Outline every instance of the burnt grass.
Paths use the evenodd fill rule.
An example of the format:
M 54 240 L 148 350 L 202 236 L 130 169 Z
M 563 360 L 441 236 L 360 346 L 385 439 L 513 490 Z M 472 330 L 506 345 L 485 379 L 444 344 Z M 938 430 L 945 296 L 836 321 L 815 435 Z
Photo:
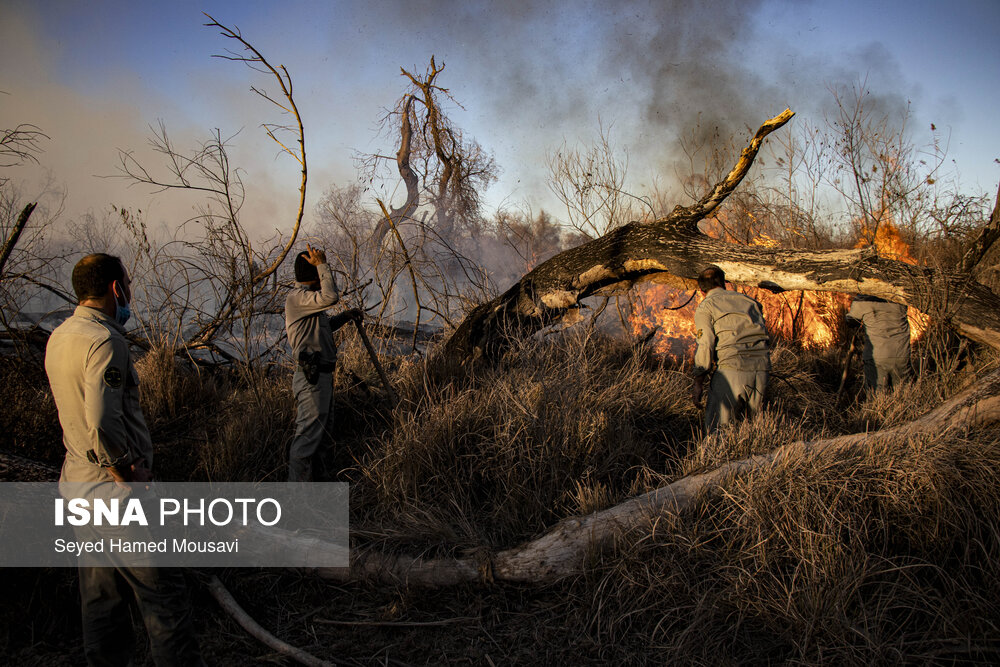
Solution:
M 203 580 L 215 573 L 261 626 L 293 645 L 339 664 L 761 664 L 996 663 L 1000 654 L 1000 431 L 989 429 L 876 444 L 836 459 L 814 457 L 780 464 L 734 480 L 677 517 L 661 517 L 622 536 L 612 548 L 592 555 L 583 573 L 552 585 L 515 585 L 496 582 L 431 589 L 372 581 L 335 583 L 304 572 L 262 569 L 188 571 L 200 643 L 209 664 L 292 663 L 249 636 L 210 598 Z M 844 356 L 839 349 L 807 351 L 783 342 L 773 354 L 774 372 L 766 414 L 703 439 L 683 364 L 625 340 L 571 331 L 517 344 L 498 362 L 459 372 L 416 358 L 384 359 L 400 401 L 390 404 L 358 340 L 345 339 L 336 380 L 334 436 L 319 460 L 322 477 L 351 483 L 352 545 L 410 555 L 487 555 L 537 536 L 562 518 L 599 510 L 682 477 L 794 441 L 882 428 L 911 420 L 998 366 L 993 351 L 928 346 L 916 350 L 923 372 L 917 382 L 889 393 L 861 397 L 857 360 L 844 395 L 836 396 Z M 166 480 L 281 481 L 295 413 L 287 367 L 198 369 L 155 349 L 138 362 L 145 412 L 156 448 L 158 478 Z M 1 570 L 0 653 L 9 664 L 83 665 L 75 572 L 69 569 Z M 7 481 L 55 479 L 62 457 L 61 433 L 38 354 L 3 357 L 4 410 L 0 411 L 0 477 Z M 136 665 L 149 664 L 140 617 L 135 611 Z

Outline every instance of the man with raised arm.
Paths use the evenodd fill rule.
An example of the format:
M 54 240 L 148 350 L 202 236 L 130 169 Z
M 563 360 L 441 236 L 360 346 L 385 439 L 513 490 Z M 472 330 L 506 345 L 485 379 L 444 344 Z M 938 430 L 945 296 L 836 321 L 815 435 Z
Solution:
M 285 310 L 285 322 L 288 341 L 296 367 L 292 384 L 297 406 L 295 434 L 289 451 L 288 482 L 313 481 L 313 457 L 321 444 L 332 411 L 333 373 L 338 352 L 332 333 L 336 328 L 350 319 L 360 319 L 361 312 L 352 308 L 331 320 L 324 313 L 339 301 L 339 293 L 324 251 L 315 249 L 307 243 L 307 250 L 298 254 L 294 262 L 295 285 L 286 297 Z
M 698 287 L 705 297 L 696 310 L 694 317 L 696 327 L 697 347 L 694 363 L 693 403 L 700 408 L 705 379 L 712 375 L 705 407 L 704 422 L 707 435 L 742 415 L 752 416 L 762 408 L 770 370 L 769 337 L 759 303 L 746 295 L 726 289 L 725 273 L 718 266 L 709 266 L 698 276 Z

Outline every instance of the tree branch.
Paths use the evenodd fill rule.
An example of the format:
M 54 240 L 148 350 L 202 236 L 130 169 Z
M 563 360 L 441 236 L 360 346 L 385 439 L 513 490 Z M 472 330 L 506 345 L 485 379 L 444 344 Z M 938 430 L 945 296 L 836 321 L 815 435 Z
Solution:
M 0 280 L 4 276 L 3 270 L 26 225 L 32 213 L 37 206 L 37 202 L 26 205 L 19 215 L 11 232 L 0 250 Z

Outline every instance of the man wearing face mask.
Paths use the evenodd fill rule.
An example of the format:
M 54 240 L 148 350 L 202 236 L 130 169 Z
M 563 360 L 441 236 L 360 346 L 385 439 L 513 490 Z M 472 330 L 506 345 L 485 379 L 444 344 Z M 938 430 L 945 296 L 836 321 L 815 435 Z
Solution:
M 79 303 L 72 316 L 53 331 L 46 347 L 45 366 L 62 427 L 66 454 L 59 482 L 68 488 L 92 490 L 95 495 L 130 494 L 133 483 L 141 488 L 152 480 L 153 447 L 139 402 L 139 384 L 123 329 L 130 315 L 130 280 L 120 259 L 103 253 L 85 256 L 74 266 L 72 281 Z M 192 628 L 186 585 L 181 571 L 151 567 L 79 567 L 84 649 L 89 665 L 124 665 L 132 662 L 132 620 L 123 591 L 131 588 L 137 600 L 149 635 L 151 656 L 157 665 L 202 665 Z

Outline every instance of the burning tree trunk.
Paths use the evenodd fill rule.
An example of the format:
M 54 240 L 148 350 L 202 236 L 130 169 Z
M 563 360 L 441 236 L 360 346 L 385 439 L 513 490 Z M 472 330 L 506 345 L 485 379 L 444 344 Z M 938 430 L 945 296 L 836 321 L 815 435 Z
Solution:
M 722 243 L 700 233 L 695 225 L 727 197 L 745 176 L 764 138 L 792 118 L 788 110 L 762 125 L 730 174 L 696 205 L 686 208 L 678 207 L 667 217 L 648 224 L 632 223 L 598 239 L 554 257 L 526 275 L 506 293 L 472 311 L 445 344 L 444 353 L 451 360 L 465 362 L 500 352 L 511 335 L 526 335 L 572 312 L 583 298 L 624 289 L 643 281 L 656 281 L 692 289 L 694 276 L 708 263 L 720 265 L 732 281 L 772 289 L 819 290 L 870 294 L 943 314 L 960 333 L 1000 349 L 1000 297 L 962 273 L 944 272 L 881 258 L 872 250 L 797 251 Z M 766 467 L 788 458 L 845 452 L 878 441 L 979 426 L 1000 421 L 1000 371 L 996 371 L 917 420 L 891 429 L 788 444 L 769 453 L 729 463 L 706 473 L 686 477 L 600 512 L 564 520 L 538 538 L 488 557 L 427 559 L 373 552 L 355 554 L 351 570 L 320 570 L 320 574 L 335 579 L 361 576 L 432 587 L 492 579 L 545 584 L 580 571 L 592 549 L 604 547 L 628 530 L 662 514 L 676 514 L 691 506 L 702 493 L 721 487 L 732 475 Z M 989 250 L 986 236 L 974 255 L 981 258 Z
M 875 249 L 811 251 L 736 245 L 713 239 L 698 231 L 697 223 L 711 213 L 730 195 L 746 175 L 765 137 L 785 124 L 794 115 L 789 109 L 763 124 L 730 173 L 693 207 L 676 207 L 670 215 L 648 223 L 632 222 L 602 237 L 562 253 L 539 265 L 503 294 L 471 312 L 446 342 L 443 353 L 448 360 L 463 363 L 500 352 L 511 336 L 526 336 L 574 312 L 585 297 L 616 293 L 648 280 L 693 290 L 695 276 L 708 264 L 720 265 L 731 282 L 779 290 L 814 290 L 866 294 L 909 305 L 946 319 L 961 335 L 1000 349 L 1000 297 L 964 273 L 939 271 L 879 257 Z

